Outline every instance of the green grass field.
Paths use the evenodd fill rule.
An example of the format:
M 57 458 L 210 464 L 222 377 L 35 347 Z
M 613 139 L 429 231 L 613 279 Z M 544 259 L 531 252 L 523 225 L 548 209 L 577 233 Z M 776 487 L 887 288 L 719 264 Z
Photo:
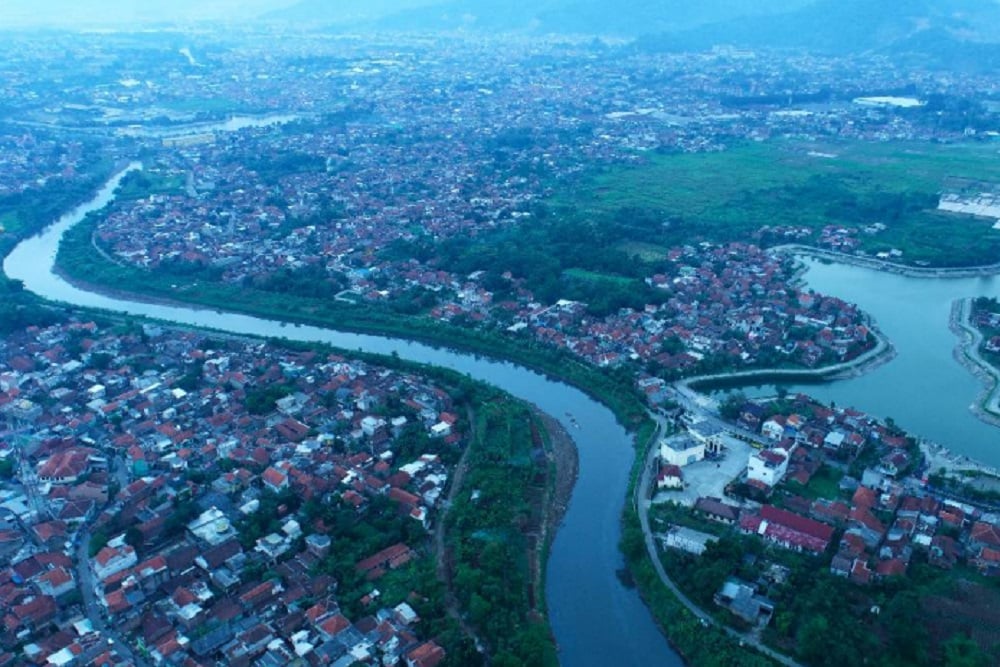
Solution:
M 1000 143 L 949 145 L 918 143 L 807 142 L 787 140 L 742 145 L 723 152 L 675 155 L 650 155 L 646 165 L 611 168 L 593 174 L 549 200 L 556 211 L 595 220 L 621 220 L 635 214 L 648 220 L 627 242 L 629 247 L 645 248 L 640 257 L 656 260 L 650 249 L 701 239 L 722 241 L 748 238 L 762 226 L 799 226 L 817 229 L 829 224 L 857 226 L 880 222 L 889 228 L 876 236 L 864 236 L 862 248 L 871 251 L 894 247 L 903 250 L 905 261 L 926 261 L 936 264 L 969 264 L 1000 258 L 1000 231 L 992 230 L 990 221 L 938 213 L 934 211 L 941 191 L 982 191 L 992 186 L 1000 188 Z
M 117 192 L 117 197 L 122 200 L 128 200 L 141 199 L 154 194 L 178 194 L 182 192 L 186 181 L 183 176 L 175 174 L 166 174 L 153 170 L 130 173 L 122 182 Z
M 631 278 L 608 274 L 600 273 L 579 268 L 572 268 L 564 271 L 563 275 L 568 278 L 579 280 L 591 283 L 619 286 L 630 286 L 635 285 L 637 281 Z

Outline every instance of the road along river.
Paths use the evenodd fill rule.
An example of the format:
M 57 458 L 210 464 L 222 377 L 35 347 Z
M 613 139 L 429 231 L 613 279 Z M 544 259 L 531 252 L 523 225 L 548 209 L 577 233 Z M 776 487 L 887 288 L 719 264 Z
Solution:
M 618 546 L 625 495 L 634 454 L 629 435 L 609 410 L 577 389 L 514 364 L 398 339 L 343 332 L 185 306 L 148 303 L 119 296 L 113 297 L 76 288 L 52 272 L 60 238 L 74 223 L 111 202 L 122 173 L 110 180 L 94 199 L 69 213 L 41 233 L 20 243 L 4 261 L 5 275 L 23 282 L 26 289 L 52 301 L 157 319 L 187 326 L 204 327 L 238 334 L 327 343 L 347 350 L 356 349 L 387 355 L 396 352 L 402 358 L 447 367 L 492 384 L 536 406 L 561 421 L 574 440 L 579 452 L 579 474 L 569 507 L 551 548 L 546 575 L 546 602 L 563 666 L 670 666 L 683 664 L 660 632 L 636 591 L 623 586 L 615 572 L 625 565 Z

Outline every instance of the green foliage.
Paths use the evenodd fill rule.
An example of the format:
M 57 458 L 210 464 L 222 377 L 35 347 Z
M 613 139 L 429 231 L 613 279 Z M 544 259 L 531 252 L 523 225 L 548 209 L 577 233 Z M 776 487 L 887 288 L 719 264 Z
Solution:
M 247 286 L 269 292 L 316 298 L 331 298 L 346 287 L 348 283 L 347 278 L 341 274 L 327 272 L 325 268 L 317 264 L 310 264 L 295 269 L 286 267 L 268 275 L 248 279 Z
M 200 511 L 196 503 L 190 500 L 177 501 L 172 511 L 167 518 L 164 525 L 164 535 L 168 537 L 176 537 L 182 535 L 187 525 L 199 515 Z
M 103 528 L 99 528 L 92 533 L 88 545 L 88 552 L 91 558 L 92 557 L 96 556 L 107 544 L 110 538 L 107 530 Z
M 179 194 L 184 185 L 184 177 L 178 174 L 166 174 L 155 170 L 145 169 L 140 171 L 133 171 L 123 177 L 116 192 L 116 196 L 123 200 L 132 200 L 143 199 L 155 194 Z
M 726 393 L 726 396 L 720 404 L 719 408 L 719 412 L 722 417 L 729 421 L 735 421 L 739 416 L 743 407 L 747 401 L 746 395 L 740 391 Z
M 302 504 L 302 497 L 289 487 L 276 494 L 268 489 L 264 491 L 259 498 L 260 505 L 258 510 L 240 519 L 235 525 L 239 540 L 244 549 L 249 550 L 253 549 L 258 539 L 272 532 L 279 532 L 281 528 L 280 516 L 286 516 L 297 511 Z M 279 510 L 283 505 L 285 509 L 284 515 Z
M 879 221 L 889 228 L 875 237 L 864 237 L 862 248 L 870 252 L 894 246 L 904 251 L 904 261 L 926 261 L 936 265 L 967 265 L 993 262 L 1000 248 L 1000 236 L 986 224 L 935 213 L 938 195 L 952 179 L 964 178 L 976 181 L 1000 181 L 1000 170 L 988 145 L 943 146 L 930 144 L 883 144 L 836 142 L 824 145 L 779 141 L 736 146 L 722 152 L 653 156 L 639 166 L 617 167 L 596 171 L 572 188 L 563 188 L 549 203 L 556 215 L 585 229 L 595 227 L 629 247 L 637 243 L 658 246 L 684 245 L 700 240 L 723 242 L 752 239 L 762 225 L 818 229 L 834 223 L 851 227 Z M 761 238 L 765 244 L 784 242 L 783 237 Z M 809 152 L 832 154 L 835 158 L 816 157 Z M 591 264 L 581 263 L 575 266 L 596 270 Z
M 39 326 L 47 326 L 63 320 L 64 316 L 58 310 L 44 305 L 33 295 L 24 291 L 23 286 L 19 281 L 0 276 L 0 334 L 5 335 L 32 325 Z
M 986 667 L 990 664 L 990 659 L 979 647 L 976 643 L 964 635 L 957 634 L 943 643 L 945 667 Z
M 275 402 L 295 392 L 293 386 L 283 385 L 272 385 L 265 387 L 252 389 L 247 391 L 244 403 L 247 410 L 250 414 L 259 415 L 266 414 L 276 409 Z
M 448 516 L 447 539 L 456 564 L 453 581 L 459 602 L 495 657 L 494 664 L 553 665 L 557 662 L 547 625 L 537 619 L 545 610 L 532 606 L 531 599 L 540 597 L 533 587 L 527 559 L 529 546 L 525 533 L 531 510 L 530 492 L 541 474 L 543 484 L 548 467 L 532 460 L 532 416 L 523 404 L 502 397 L 478 406 L 475 442 L 470 445 L 468 471 L 459 495 Z

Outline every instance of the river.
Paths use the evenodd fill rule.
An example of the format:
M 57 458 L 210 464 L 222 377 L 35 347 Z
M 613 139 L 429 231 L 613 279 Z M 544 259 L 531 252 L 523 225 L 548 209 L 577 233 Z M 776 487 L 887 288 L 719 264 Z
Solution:
M 285 124 L 301 120 L 304 116 L 296 114 L 243 115 L 237 114 L 228 117 L 225 121 L 218 121 L 198 122 L 151 128 L 141 127 L 129 127 L 120 129 L 119 133 L 127 136 L 161 138 L 173 138 L 196 134 L 222 133 L 233 132 L 248 128 L 259 128 Z
M 67 214 L 39 235 L 21 242 L 3 263 L 7 276 L 23 281 L 25 288 L 49 300 L 242 334 L 324 342 L 345 349 L 360 349 L 447 367 L 488 382 L 534 404 L 560 421 L 574 439 L 579 452 L 579 474 L 569 507 L 552 545 L 546 571 L 546 601 L 552 628 L 559 647 L 561 664 L 568 666 L 682 665 L 682 661 L 667 643 L 636 591 L 622 585 L 615 572 L 625 564 L 618 548 L 621 518 L 633 455 L 630 437 L 608 409 L 574 388 L 513 364 L 397 339 L 342 332 L 196 308 L 145 303 L 96 294 L 72 286 L 51 272 L 61 235 L 90 211 L 98 210 L 111 201 L 121 174 L 110 180 L 94 199 Z M 579 426 L 572 425 L 567 413 L 574 415 Z
M 953 352 L 959 340 L 949 327 L 951 307 L 955 300 L 968 297 L 1000 295 L 1000 280 L 995 276 L 975 278 L 925 278 L 908 276 L 838 263 L 828 263 L 808 258 L 805 279 L 811 289 L 856 303 L 874 318 L 879 328 L 895 346 L 896 356 L 888 362 L 859 377 L 818 385 L 783 384 L 784 388 L 809 394 L 823 401 L 857 408 L 881 419 L 889 417 L 908 432 L 944 445 L 954 452 L 1000 468 L 1000 429 L 981 421 L 969 410 L 983 388 L 982 383 L 954 359 Z M 774 393 L 773 388 L 746 389 L 748 395 Z

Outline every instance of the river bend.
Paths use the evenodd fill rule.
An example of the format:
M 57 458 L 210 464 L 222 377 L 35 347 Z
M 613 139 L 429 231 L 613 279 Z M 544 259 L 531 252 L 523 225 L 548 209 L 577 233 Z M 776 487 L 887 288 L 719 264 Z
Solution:
M 402 358 L 449 368 L 489 383 L 535 405 L 559 420 L 573 438 L 579 453 L 579 474 L 568 509 L 554 540 L 546 567 L 546 603 L 563 666 L 671 666 L 683 664 L 654 622 L 636 590 L 625 587 L 615 573 L 625 565 L 618 547 L 621 530 L 620 522 L 633 456 L 631 439 L 608 409 L 577 389 L 514 364 L 399 339 L 344 332 L 186 306 L 154 304 L 95 293 L 75 287 L 52 272 L 61 236 L 87 214 L 109 204 L 123 172 L 108 181 L 93 199 L 70 212 L 40 234 L 20 243 L 3 262 L 8 277 L 22 281 L 26 289 L 51 301 L 158 319 L 187 326 L 205 327 L 237 334 L 326 343 L 344 349 L 356 349 L 387 355 L 395 352 Z M 573 425 L 567 414 L 577 419 Z

